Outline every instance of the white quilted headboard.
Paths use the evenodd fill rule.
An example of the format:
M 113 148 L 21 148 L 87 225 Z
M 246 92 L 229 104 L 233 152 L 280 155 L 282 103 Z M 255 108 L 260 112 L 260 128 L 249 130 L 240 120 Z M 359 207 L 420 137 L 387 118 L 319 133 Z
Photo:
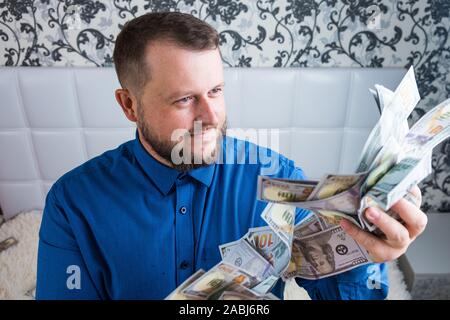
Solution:
M 46 194 L 54 181 L 64 173 L 89 159 L 134 137 L 134 124 L 126 119 L 114 98 L 114 91 L 119 85 L 113 68 L 61 68 L 1 67 L 0 75 L 0 205 L 6 218 L 26 210 L 42 209 Z M 367 69 L 353 68 L 287 68 L 239 69 L 225 69 L 226 98 L 230 128 L 280 128 L 280 152 L 293 159 L 304 169 L 309 178 L 318 178 L 325 172 L 349 172 L 353 170 L 365 140 L 379 116 L 375 103 L 368 90 L 377 82 L 394 90 L 407 70 L 399 68 Z

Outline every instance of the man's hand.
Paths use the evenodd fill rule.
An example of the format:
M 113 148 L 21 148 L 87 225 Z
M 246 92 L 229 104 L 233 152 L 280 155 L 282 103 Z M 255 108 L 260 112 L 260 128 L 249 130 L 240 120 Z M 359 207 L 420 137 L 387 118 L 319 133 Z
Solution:
M 421 190 L 416 186 L 410 191 L 417 200 L 415 205 L 404 199 L 399 200 L 391 209 L 397 213 L 403 220 L 404 225 L 379 209 L 374 207 L 367 208 L 365 212 L 367 219 L 377 226 L 386 235 L 386 239 L 382 239 L 361 229 L 346 219 L 341 220 L 341 225 L 346 232 L 370 253 L 373 262 L 383 262 L 395 260 L 404 253 L 415 238 L 423 232 L 427 223 L 427 217 L 425 213 L 420 210 L 421 200 Z

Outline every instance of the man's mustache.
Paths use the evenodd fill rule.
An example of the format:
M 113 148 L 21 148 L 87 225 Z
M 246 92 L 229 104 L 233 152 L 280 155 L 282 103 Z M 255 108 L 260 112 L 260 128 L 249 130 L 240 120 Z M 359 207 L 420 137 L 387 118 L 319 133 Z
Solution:
M 188 130 L 186 134 L 191 135 L 189 136 L 201 135 L 205 133 L 207 131 L 211 129 L 216 129 L 214 130 L 219 131 L 219 127 L 217 126 L 206 126 L 201 129 L 202 130 L 191 128 L 193 129 Z

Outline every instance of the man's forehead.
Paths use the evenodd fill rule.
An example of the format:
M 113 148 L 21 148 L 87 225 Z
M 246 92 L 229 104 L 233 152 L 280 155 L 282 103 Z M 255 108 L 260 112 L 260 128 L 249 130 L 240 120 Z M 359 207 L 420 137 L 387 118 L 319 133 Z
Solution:
M 187 48 L 168 40 L 159 40 L 151 43 L 146 47 L 145 56 L 145 60 L 148 65 L 154 68 L 161 64 L 168 64 L 173 67 L 184 67 L 200 59 L 206 63 L 210 64 L 214 64 L 222 67 L 222 63 L 219 48 L 196 50 L 198 49 Z
M 154 85 L 158 84 L 172 91 L 174 87 L 180 90 L 192 89 L 192 87 L 213 87 L 223 83 L 223 66 L 218 49 L 196 51 L 183 48 L 170 43 L 161 42 L 149 45 L 146 55 L 146 65 L 150 74 L 150 82 L 155 81 Z

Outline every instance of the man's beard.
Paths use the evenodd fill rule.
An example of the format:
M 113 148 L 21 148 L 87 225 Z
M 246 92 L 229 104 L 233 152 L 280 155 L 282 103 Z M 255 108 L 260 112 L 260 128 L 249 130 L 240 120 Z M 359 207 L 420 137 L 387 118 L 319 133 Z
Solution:
M 183 160 L 181 163 L 175 163 L 172 157 L 172 153 L 174 149 L 180 142 L 169 140 L 166 141 L 161 139 L 153 133 L 145 120 L 144 113 L 142 106 L 138 106 L 138 115 L 137 126 L 141 133 L 142 137 L 153 149 L 159 156 L 169 162 L 173 167 L 175 169 L 183 172 L 202 167 L 208 166 L 216 161 L 220 153 L 222 140 L 226 133 L 227 123 L 226 118 L 223 125 L 219 128 L 215 128 L 217 136 L 214 147 L 210 155 L 203 155 L 203 150 L 201 150 L 201 158 L 199 162 L 198 156 L 194 158 L 194 152 L 190 152 L 188 155 L 184 154 L 184 148 L 180 149 L 179 153 Z M 191 144 L 191 139 L 194 139 L 193 130 L 189 130 L 190 138 L 187 143 Z

